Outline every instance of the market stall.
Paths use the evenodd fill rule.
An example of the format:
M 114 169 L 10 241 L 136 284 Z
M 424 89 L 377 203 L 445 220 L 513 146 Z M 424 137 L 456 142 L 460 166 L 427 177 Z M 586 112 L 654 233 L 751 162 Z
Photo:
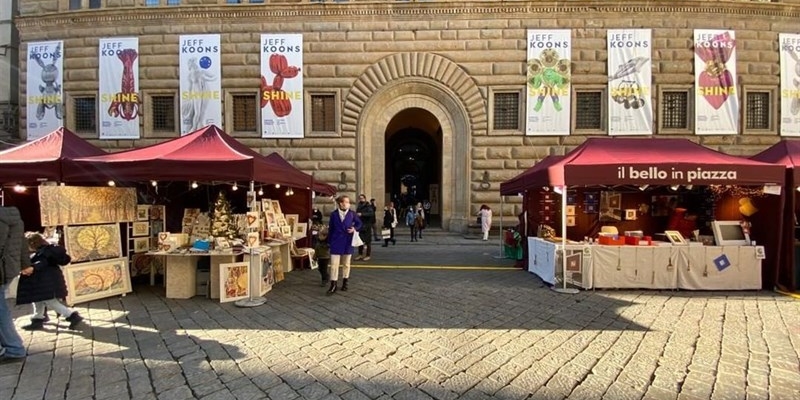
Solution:
M 766 238 L 765 243 L 769 254 L 776 254 L 769 264 L 774 264 L 769 270 L 774 272 L 772 279 L 779 290 L 794 292 L 800 291 L 800 227 L 797 216 L 800 209 L 799 192 L 800 182 L 800 140 L 783 140 L 751 158 L 757 161 L 773 163 L 783 165 L 786 169 L 784 189 L 785 200 L 782 208 L 779 204 L 772 204 L 764 210 L 766 214 L 780 216 L 782 220 L 781 229 L 770 228 L 764 229 L 761 235 Z
M 523 179 L 524 207 L 537 238 L 529 238 L 529 249 L 543 248 L 539 253 L 530 249 L 528 257 L 529 269 L 551 285 L 558 280 L 581 287 L 611 288 L 757 289 L 762 287 L 761 261 L 764 257 L 764 247 L 752 246 L 748 236 L 750 223 L 774 225 L 780 221 L 758 221 L 748 219 L 758 210 L 762 196 L 780 199 L 781 195 L 769 195 L 775 185 L 783 183 L 783 167 L 723 154 L 684 139 L 591 138 L 559 160 L 532 169 Z M 540 240 L 556 244 L 555 248 L 543 245 Z

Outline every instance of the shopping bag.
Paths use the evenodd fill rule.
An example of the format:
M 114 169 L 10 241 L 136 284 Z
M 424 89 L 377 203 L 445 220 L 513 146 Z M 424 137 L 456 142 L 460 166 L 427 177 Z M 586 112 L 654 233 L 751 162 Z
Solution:
M 382 229 L 381 231 L 381 235 L 382 239 L 390 239 L 391 237 L 391 230 L 389 229 Z
M 17 275 L 10 281 L 6 287 L 5 299 L 6 298 L 16 298 L 19 279 L 19 275 Z
M 353 237 L 351 244 L 352 247 L 359 247 L 364 245 L 364 243 L 360 237 L 359 233 L 358 232 L 354 232 Z

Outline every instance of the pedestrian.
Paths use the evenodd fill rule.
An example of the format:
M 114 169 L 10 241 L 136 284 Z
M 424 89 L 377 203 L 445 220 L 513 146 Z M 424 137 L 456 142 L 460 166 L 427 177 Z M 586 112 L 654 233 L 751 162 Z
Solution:
M 423 238 L 422 233 L 426 226 L 426 218 L 425 211 L 421 202 L 418 202 L 416 206 L 416 222 L 418 233 L 419 238 Z
M 406 224 L 410 229 L 411 237 L 411 242 L 418 241 L 417 236 L 416 213 L 413 206 L 409 205 L 406 212 L 406 216 L 405 220 Z
M 384 243 L 381 247 L 387 247 L 390 240 L 394 246 L 396 244 L 396 240 L 394 236 L 394 231 L 398 221 L 397 216 L 396 210 L 394 206 L 394 202 L 390 202 L 384 209 L 383 223 L 382 228 L 390 230 L 390 234 L 388 238 L 384 238 Z
M 482 204 L 477 215 L 480 217 L 481 224 L 482 238 L 483 241 L 488 241 L 488 237 L 492 222 L 492 210 L 488 205 Z
M 328 226 L 323 226 L 318 233 L 318 239 L 314 247 L 314 258 L 317 263 L 321 278 L 321 286 L 324 287 L 329 280 L 329 264 L 331 256 L 330 249 L 330 245 L 328 242 Z
M 337 291 L 338 271 L 340 264 L 342 265 L 343 273 L 342 291 L 348 291 L 348 281 L 350 273 L 350 264 L 353 251 L 353 237 L 362 227 L 362 222 L 356 213 L 350 210 L 350 200 L 348 196 L 343 195 L 336 198 L 337 208 L 330 216 L 329 225 L 328 240 L 330 247 L 330 286 L 327 292 L 328 296 L 333 294 Z
M 375 210 L 370 202 L 368 202 L 365 195 L 361 193 L 356 211 L 357 215 L 363 224 L 359 230 L 359 235 L 364 244 L 358 248 L 358 255 L 355 260 L 358 261 L 363 260 L 368 262 L 371 258 L 371 253 L 373 236 L 372 232 L 375 221 Z
M 377 228 L 377 208 L 376 201 L 373 197 L 370 201 L 375 217 L 373 220 L 372 228 L 373 234 L 373 239 L 376 241 L 383 239 L 379 236 L 380 232 Z
M 33 314 L 30 324 L 21 328 L 27 330 L 43 330 L 45 307 L 54 310 L 69 322 L 69 329 L 75 330 L 83 320 L 79 313 L 67 307 L 58 300 L 67 297 L 67 289 L 61 267 L 70 263 L 71 258 L 63 247 L 47 242 L 41 234 L 29 231 L 25 236 L 29 251 L 34 252 L 30 257 L 30 266 L 22 270 L 18 286 L 17 299 L 17 305 L 33 303 Z
M 0 207 L 0 364 L 25 360 L 26 352 L 22 339 L 16 330 L 12 316 L 6 300 L 6 291 L 8 286 L 14 278 L 19 276 L 21 270 L 28 266 L 29 259 L 24 242 L 24 224 L 17 207 Z

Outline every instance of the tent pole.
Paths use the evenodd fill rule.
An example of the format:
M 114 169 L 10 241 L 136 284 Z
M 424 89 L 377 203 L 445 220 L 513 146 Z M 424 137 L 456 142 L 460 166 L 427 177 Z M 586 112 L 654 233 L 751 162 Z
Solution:
M 249 186 L 249 193 L 253 194 L 251 202 L 248 205 L 249 210 L 252 211 L 255 207 L 255 200 L 256 202 L 255 193 L 255 187 L 254 182 L 255 181 L 251 180 Z
M 500 220 L 499 228 L 500 230 L 500 235 L 499 258 L 505 258 L 503 251 L 503 247 L 504 235 L 503 227 L 504 205 L 504 197 L 506 196 L 501 195 L 501 211 L 499 220 Z

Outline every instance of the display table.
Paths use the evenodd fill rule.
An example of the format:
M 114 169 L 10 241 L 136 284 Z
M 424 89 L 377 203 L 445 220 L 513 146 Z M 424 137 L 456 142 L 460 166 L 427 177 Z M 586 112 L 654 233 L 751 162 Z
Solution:
M 568 244 L 566 248 L 567 264 L 567 283 L 583 288 L 652 289 L 722 290 L 756 290 L 761 288 L 761 260 L 756 257 L 756 247 L 752 246 L 616 246 L 580 244 Z M 555 284 L 557 277 L 561 277 L 563 269 L 560 252 L 561 245 L 538 238 L 529 238 L 529 270 L 549 284 Z
M 187 299 L 196 296 L 197 278 L 197 262 L 202 257 L 210 257 L 210 286 L 211 298 L 219 299 L 219 264 L 224 263 L 237 262 L 243 253 L 223 252 L 195 253 L 191 252 L 181 253 L 159 252 L 151 252 L 150 255 L 157 255 L 165 257 L 165 275 L 166 297 L 176 299 Z

